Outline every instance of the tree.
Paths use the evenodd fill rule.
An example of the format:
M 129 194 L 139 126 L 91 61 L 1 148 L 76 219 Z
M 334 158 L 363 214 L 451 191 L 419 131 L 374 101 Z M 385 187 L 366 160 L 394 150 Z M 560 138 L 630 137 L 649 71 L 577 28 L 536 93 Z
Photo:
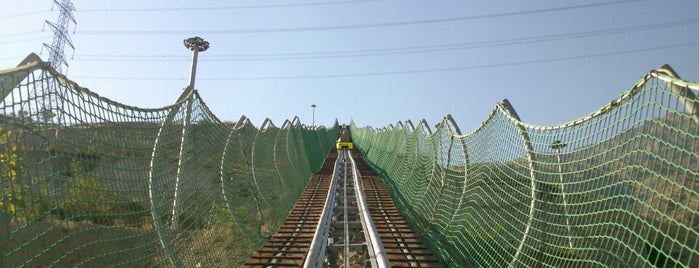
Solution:
M 52 121 L 52 119 L 56 116 L 55 114 L 50 107 L 43 107 L 40 112 L 40 116 L 42 121 L 46 124 L 47 124 Z

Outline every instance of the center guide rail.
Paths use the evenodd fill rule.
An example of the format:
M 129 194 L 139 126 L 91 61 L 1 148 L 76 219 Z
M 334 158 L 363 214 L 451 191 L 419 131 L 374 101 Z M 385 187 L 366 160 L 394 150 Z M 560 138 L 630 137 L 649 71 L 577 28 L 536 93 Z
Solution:
M 353 157 L 350 148 L 342 148 L 336 152 L 332 152 L 319 172 L 312 176 L 306 189 L 285 222 L 266 244 L 245 263 L 242 267 L 307 267 L 311 268 L 330 267 L 443 267 L 408 225 L 398 211 L 382 181 L 372 170 L 368 168 L 359 155 Z
M 303 267 L 322 267 L 327 263 L 331 267 L 335 267 L 340 259 L 344 262 L 343 267 L 361 266 L 382 267 L 390 267 L 378 233 L 372 221 L 363 192 L 359 174 L 354 161 L 351 156 L 348 149 L 342 148 L 339 152 L 332 178 L 331 187 L 318 227 L 307 258 Z

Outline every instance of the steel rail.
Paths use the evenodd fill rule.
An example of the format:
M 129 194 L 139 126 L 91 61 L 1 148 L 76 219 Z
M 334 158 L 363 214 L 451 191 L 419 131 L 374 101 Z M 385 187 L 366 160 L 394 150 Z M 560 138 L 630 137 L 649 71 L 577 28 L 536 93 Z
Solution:
M 443 267 L 427 246 L 420 241 L 419 235 L 415 233 L 400 213 L 381 179 L 363 160 L 362 155 L 350 154 L 351 150 L 340 150 L 337 154 L 331 153 L 317 173 L 312 176 L 304 192 L 284 223 L 263 247 L 251 256 L 241 267 L 344 267 L 348 266 L 377 267 Z
M 311 243 L 310 248 L 304 263 L 303 267 L 307 268 L 318 267 L 323 267 L 325 252 L 328 242 L 327 238 L 330 230 L 332 214 L 332 210 L 335 204 L 335 196 L 340 174 L 338 170 L 339 165 L 345 156 L 340 153 L 335 163 L 331 183 L 323 210 L 319 221 L 316 230 L 314 237 Z
M 364 190 L 361 181 L 361 177 L 355 161 L 349 153 L 347 153 L 353 170 L 353 178 L 360 218 L 363 227 L 369 253 L 369 257 L 372 265 L 372 267 L 391 267 L 377 229 L 372 219 L 364 194 Z
M 350 267 L 350 244 L 349 225 L 348 190 L 347 192 L 348 180 L 348 163 L 347 159 L 348 154 L 346 148 L 341 151 L 343 162 L 342 160 L 343 169 L 342 167 L 343 195 L 343 232 L 344 230 L 343 237 L 344 244 L 343 247 L 343 255 L 344 267 Z M 354 171 L 351 172 L 354 174 Z

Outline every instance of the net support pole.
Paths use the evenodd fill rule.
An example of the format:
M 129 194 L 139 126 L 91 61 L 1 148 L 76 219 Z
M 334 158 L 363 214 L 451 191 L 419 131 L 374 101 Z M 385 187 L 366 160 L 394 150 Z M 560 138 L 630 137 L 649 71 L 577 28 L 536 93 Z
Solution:
M 559 177 L 560 187 L 564 211 L 564 215 L 566 224 L 568 240 L 569 247 L 572 251 L 573 248 L 572 235 L 569 212 L 567 204 L 567 199 L 565 185 L 563 177 L 563 169 L 561 159 L 561 149 L 567 146 L 566 144 L 557 139 L 551 146 L 551 148 L 556 150 L 556 154 Z
M 508 100 L 504 99 L 499 105 L 516 126 L 523 143 L 529 163 L 530 175 L 531 198 L 527 223 L 520 242 L 512 259 L 508 267 L 516 267 L 516 263 L 522 253 L 525 244 L 529 236 L 530 231 L 531 231 L 536 209 L 535 208 L 537 197 L 537 185 L 535 173 L 533 148 L 532 147 L 530 138 L 518 115 Z
M 194 81 L 196 70 L 197 55 L 199 51 L 204 51 L 209 48 L 209 43 L 198 37 L 194 37 L 183 40 L 185 47 L 193 51 L 193 60 L 189 84 L 185 89 L 178 99 L 176 103 L 179 104 L 186 100 L 185 109 L 185 117 L 183 122 L 181 142 L 175 186 L 175 196 L 173 201 L 172 216 L 172 229 L 177 229 L 179 224 L 179 210 L 180 203 L 178 199 L 180 198 L 179 189 L 180 189 L 179 182 L 181 174 L 181 168 L 187 124 L 191 112 L 192 98 L 194 90 Z M 159 146 L 159 142 L 167 123 L 173 122 L 176 115 L 182 106 L 176 104 L 168 114 L 165 121 L 161 125 L 154 143 L 149 170 L 149 194 L 151 206 L 151 210 L 154 221 L 154 225 L 163 247 L 166 252 L 171 263 L 175 267 L 183 267 L 183 265 L 175 253 L 172 241 L 166 231 L 158 210 L 158 205 L 155 200 L 156 193 L 154 182 L 156 162 Z
M 231 216 L 235 218 L 235 215 L 231 197 L 230 198 L 229 193 L 226 189 L 227 182 L 225 174 L 226 172 L 225 167 L 227 152 L 229 149 L 231 139 L 233 134 L 233 130 L 229 130 L 224 146 L 221 157 L 220 166 L 220 176 L 222 196 L 226 204 L 226 206 Z
M 451 165 L 451 157 L 454 140 L 453 133 L 449 133 L 452 131 L 447 125 L 447 119 L 445 118 L 442 122 L 441 129 L 438 131 L 447 131 L 449 137 L 449 141 L 446 153 L 444 151 L 444 143 L 440 136 L 438 148 L 439 146 L 439 153 L 435 155 L 435 159 L 437 159 L 437 163 L 434 165 L 433 170 L 440 165 L 439 160 L 440 158 L 444 166 L 440 168 L 439 176 L 440 182 L 439 188 L 439 192 L 438 196 L 434 205 L 434 211 L 431 215 L 429 222 L 433 223 L 440 205 L 440 201 L 443 201 L 443 195 L 445 190 L 447 173 Z M 443 159 L 446 154 L 446 160 Z
M 461 138 L 454 138 L 455 136 L 460 137 L 463 135 L 460 130 L 458 126 L 451 115 L 451 114 L 446 115 L 446 119 L 449 123 L 450 128 L 452 132 L 452 143 L 457 142 L 457 149 L 461 148 L 461 155 L 463 158 L 463 165 L 464 169 L 463 174 L 463 179 L 461 193 L 456 205 L 457 209 L 461 208 L 464 197 L 467 191 L 467 185 L 466 181 L 469 177 L 469 157 L 467 145 L 465 139 Z M 447 223 L 446 230 L 450 230 L 451 226 L 453 223 L 457 213 L 453 213 L 450 219 Z M 451 154 L 451 147 L 450 149 L 450 156 Z
M 179 217 L 181 213 L 181 183 L 183 170 L 182 166 L 185 160 L 185 156 L 187 131 L 191 117 L 192 99 L 191 97 L 186 100 L 182 129 L 179 153 L 178 164 L 176 175 L 172 212 L 172 220 L 171 229 L 179 229 Z M 184 46 L 193 52 L 191 69 L 190 74 L 189 84 L 185 91 L 194 90 L 194 86 L 196 73 L 198 54 L 201 51 L 207 50 L 209 46 L 208 42 L 199 37 L 193 37 L 184 40 Z
M 697 97 L 688 86 L 682 86 L 672 82 L 673 81 L 669 81 L 671 88 L 671 92 L 676 95 L 677 95 L 684 107 L 687 113 L 693 116 L 695 121 L 699 121 L 699 100 Z M 655 71 L 658 73 L 662 73 L 676 79 L 681 79 L 681 77 L 667 64 L 664 65 Z
M 5 100 L 22 81 L 28 77 L 30 73 L 37 69 L 49 64 L 44 62 L 34 53 L 30 53 L 24 60 L 17 65 L 17 68 L 21 68 L 23 70 L 12 69 L 11 68 L 12 72 L 0 73 L 0 100 Z
M 149 193 L 149 198 L 154 225 L 155 228 L 162 246 L 172 265 L 178 268 L 185 266 L 177 256 L 174 248 L 173 243 L 165 229 L 165 225 L 162 220 L 157 201 L 160 198 L 157 196 L 161 194 L 154 181 L 157 175 L 156 172 L 156 166 L 159 159 L 159 151 L 166 126 L 174 120 L 174 118 L 181 107 L 182 101 L 188 98 L 192 95 L 193 90 L 191 88 L 184 91 L 175 103 L 180 105 L 174 105 L 169 112 L 167 117 L 161 124 L 154 142 L 149 169 L 148 187 Z
M 179 228 L 179 219 L 181 212 L 181 198 L 183 170 L 183 164 L 185 163 L 187 139 L 188 132 L 189 122 L 191 118 L 192 98 L 189 98 L 186 102 L 185 107 L 180 143 L 179 154 L 176 173 L 174 195 L 173 199 L 172 214 L 172 222 L 171 227 L 174 231 Z

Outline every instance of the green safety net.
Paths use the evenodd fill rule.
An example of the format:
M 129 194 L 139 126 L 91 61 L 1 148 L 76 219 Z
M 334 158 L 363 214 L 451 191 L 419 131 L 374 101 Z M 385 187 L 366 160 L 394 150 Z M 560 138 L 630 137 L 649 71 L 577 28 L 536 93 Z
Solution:
M 0 267 L 236 267 L 266 241 L 282 223 L 303 190 L 311 174 L 318 169 L 334 143 L 339 127 L 310 127 L 301 124 L 297 118 L 277 127 L 268 119 L 257 129 L 244 117 L 236 122 L 222 122 L 210 112 L 196 90 L 186 89 L 173 105 L 156 109 L 145 109 L 124 105 L 99 96 L 69 80 L 41 61 L 33 61 L 16 68 L 0 72 L 0 184 Z
M 522 122 L 507 100 L 498 104 L 480 127 L 463 136 L 449 115 L 433 131 L 424 120 L 415 126 L 409 121 L 379 129 L 351 127 L 355 144 L 384 179 L 401 211 L 446 265 L 453 267 L 699 267 L 699 101 L 696 96 L 699 84 L 682 81 L 667 67 L 647 74 L 638 84 L 605 107 L 581 119 L 554 126 L 539 126 Z

